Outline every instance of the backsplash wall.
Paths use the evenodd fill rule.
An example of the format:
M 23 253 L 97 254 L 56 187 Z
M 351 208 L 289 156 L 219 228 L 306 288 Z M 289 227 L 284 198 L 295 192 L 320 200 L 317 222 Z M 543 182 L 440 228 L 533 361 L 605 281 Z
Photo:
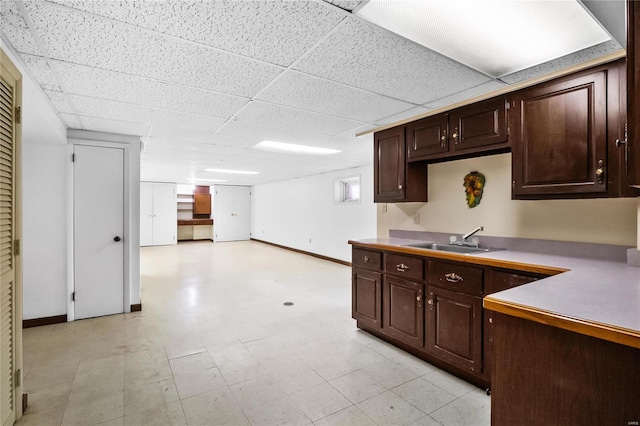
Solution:
M 511 153 L 461 160 L 429 165 L 428 176 L 429 203 L 419 203 L 377 204 L 378 237 L 387 237 L 389 229 L 441 232 L 456 234 L 466 233 L 478 226 L 484 226 L 484 231 L 477 234 L 481 239 L 483 234 L 493 236 L 583 242 L 632 246 L 637 246 L 637 224 L 639 213 L 637 200 L 633 198 L 564 200 L 511 200 Z M 479 171 L 486 176 L 485 190 L 480 205 L 471 209 L 467 206 L 463 178 L 469 171 Z M 415 213 L 419 216 L 419 224 L 414 224 Z

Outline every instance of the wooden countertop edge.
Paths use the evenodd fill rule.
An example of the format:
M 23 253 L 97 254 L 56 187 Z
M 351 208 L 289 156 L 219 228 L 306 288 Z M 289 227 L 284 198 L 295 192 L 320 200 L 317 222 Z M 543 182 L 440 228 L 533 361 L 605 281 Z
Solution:
M 593 337 L 632 347 L 640 349 L 640 333 L 636 331 L 595 322 L 565 316 L 552 312 L 538 309 L 515 303 L 493 299 L 490 294 L 483 299 L 483 307 L 489 310 L 555 327 Z
M 353 246 L 371 249 L 371 248 L 426 257 L 467 263 L 506 269 L 511 269 L 520 271 L 550 275 L 556 275 L 570 270 L 568 269 L 532 264 L 486 258 L 470 255 L 433 251 L 429 251 L 422 249 L 405 246 L 400 246 L 375 243 L 366 243 L 350 240 L 347 242 Z

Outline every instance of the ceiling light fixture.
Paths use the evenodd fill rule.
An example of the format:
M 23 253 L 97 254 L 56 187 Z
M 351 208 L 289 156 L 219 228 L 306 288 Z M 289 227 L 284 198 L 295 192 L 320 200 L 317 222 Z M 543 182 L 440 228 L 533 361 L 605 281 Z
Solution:
M 242 174 L 253 175 L 258 174 L 261 172 L 253 171 L 234 170 L 230 169 L 220 169 L 208 168 L 203 171 L 210 172 L 220 173 L 235 174 Z
M 193 178 L 195 179 L 190 179 L 189 182 L 192 183 L 203 181 L 204 182 L 227 182 L 227 180 L 223 179 L 209 179 L 197 178 Z
M 254 149 L 276 152 L 283 152 L 297 154 L 324 155 L 329 155 L 341 152 L 340 150 L 316 147 L 294 144 L 271 141 L 263 141 L 251 148 Z
M 496 78 L 552 60 L 612 39 L 578 1 L 459 0 L 405 0 L 401 1 L 369 0 L 355 15 L 466 65 Z

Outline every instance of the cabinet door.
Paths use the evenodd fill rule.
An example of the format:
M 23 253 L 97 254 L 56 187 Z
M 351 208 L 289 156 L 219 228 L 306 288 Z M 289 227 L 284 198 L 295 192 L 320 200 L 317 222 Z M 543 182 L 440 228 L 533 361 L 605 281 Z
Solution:
M 195 193 L 194 196 L 194 209 L 193 213 L 197 215 L 211 215 L 211 194 Z
M 507 103 L 506 99 L 502 97 L 481 102 L 452 111 L 450 115 L 450 136 L 452 143 L 452 150 L 456 152 L 494 145 L 499 149 L 499 146 L 508 147 L 507 127 Z
M 379 329 L 382 325 L 382 303 L 381 299 L 382 293 L 381 283 L 382 279 L 380 273 L 362 270 L 353 268 L 352 273 L 352 317 L 358 321 L 357 324 Z
M 428 309 L 426 311 L 427 327 L 425 347 L 428 352 L 449 363 L 462 369 L 473 372 L 479 375 L 482 371 L 482 298 L 430 286 L 429 291 Z
M 374 143 L 374 181 L 375 187 L 374 202 L 386 202 L 403 201 L 405 197 L 405 139 L 404 127 L 396 127 L 375 134 Z
M 607 192 L 606 160 L 607 134 L 607 95 L 606 88 L 607 72 L 605 67 L 598 70 L 567 77 L 534 87 L 515 94 L 513 111 L 513 178 L 512 193 L 515 198 L 547 198 L 567 194 L 595 194 Z
M 176 201 L 176 184 L 156 184 L 153 188 L 153 245 L 170 245 L 176 243 L 177 218 Z
M 627 7 L 627 87 L 627 139 L 629 154 L 630 155 L 629 162 L 631 181 L 631 186 L 640 187 L 640 95 L 637 90 L 640 90 L 640 7 L 635 0 L 627 0 Z
M 447 153 L 449 149 L 448 122 L 448 114 L 441 114 L 434 116 L 425 118 L 411 123 L 406 126 L 406 137 L 408 161 L 413 161 L 427 159 L 431 158 L 435 154 Z
M 422 348 L 424 343 L 424 320 L 423 297 L 423 284 L 385 275 L 384 281 L 383 298 L 384 309 L 383 314 L 383 331 L 388 335 L 417 348 Z

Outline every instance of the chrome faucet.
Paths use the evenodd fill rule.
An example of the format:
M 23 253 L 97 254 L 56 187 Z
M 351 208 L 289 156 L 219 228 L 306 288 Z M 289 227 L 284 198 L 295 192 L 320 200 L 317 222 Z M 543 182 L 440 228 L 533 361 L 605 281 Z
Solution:
M 468 241 L 469 238 L 476 234 L 476 233 L 484 230 L 483 226 L 479 226 L 473 230 L 463 235 L 462 236 L 460 241 L 453 241 L 452 244 L 461 245 L 466 246 L 479 247 L 479 243 L 475 237 L 474 241 Z M 455 236 L 451 238 L 455 239 Z

